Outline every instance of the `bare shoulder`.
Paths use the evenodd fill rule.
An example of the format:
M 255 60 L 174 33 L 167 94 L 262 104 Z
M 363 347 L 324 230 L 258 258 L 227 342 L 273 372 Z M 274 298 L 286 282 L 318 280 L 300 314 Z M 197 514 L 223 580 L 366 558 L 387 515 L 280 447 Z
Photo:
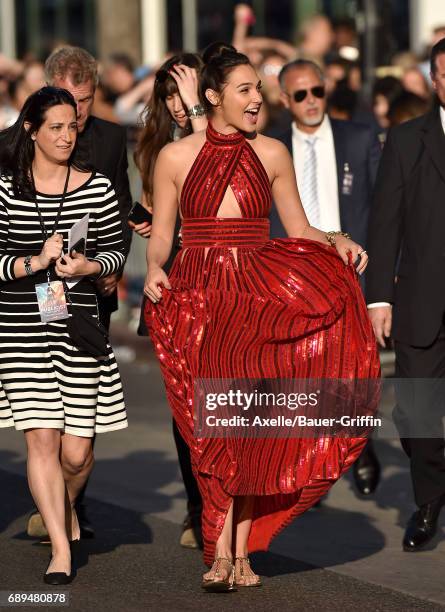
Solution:
M 250 143 L 266 170 L 270 180 L 272 183 L 276 176 L 280 174 L 280 169 L 286 168 L 290 160 L 290 155 L 286 146 L 281 142 L 279 140 L 259 134 L 249 142 Z
M 270 159 L 278 157 L 287 157 L 289 154 L 287 147 L 280 141 L 274 138 L 269 137 L 261 134 L 258 134 L 255 139 L 255 148 L 256 152 Z
M 205 131 L 194 133 L 179 140 L 168 144 L 163 147 L 160 152 L 158 158 L 159 163 L 167 164 L 174 169 L 182 167 L 186 164 L 189 157 L 196 157 L 197 154 L 202 147 L 206 139 Z

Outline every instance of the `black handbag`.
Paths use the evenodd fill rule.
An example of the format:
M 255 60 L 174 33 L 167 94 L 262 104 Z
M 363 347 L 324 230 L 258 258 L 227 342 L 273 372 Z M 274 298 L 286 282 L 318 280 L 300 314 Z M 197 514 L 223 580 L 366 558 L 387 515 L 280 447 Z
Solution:
M 65 280 L 66 279 L 62 279 L 65 294 L 68 307 L 67 331 L 74 346 L 92 356 L 98 358 L 108 356 L 109 351 L 108 346 L 108 332 L 101 324 L 99 320 L 93 317 L 85 308 L 74 305 L 70 297 L 69 289 Z M 56 233 L 67 191 L 70 174 L 70 166 L 68 166 L 66 178 L 63 192 L 53 229 L 53 234 Z M 33 174 L 31 169 L 31 178 L 35 194 L 34 202 L 37 210 L 44 240 L 48 240 L 48 235 L 41 212 L 38 205 Z M 50 280 L 50 270 L 48 268 L 48 284 Z
M 108 356 L 109 351 L 108 346 L 108 333 L 104 326 L 94 317 L 82 307 L 74 305 L 71 300 L 68 287 L 65 280 L 63 279 L 64 288 L 68 306 L 68 311 L 70 315 L 67 321 L 67 331 L 74 346 L 83 351 L 96 358 Z

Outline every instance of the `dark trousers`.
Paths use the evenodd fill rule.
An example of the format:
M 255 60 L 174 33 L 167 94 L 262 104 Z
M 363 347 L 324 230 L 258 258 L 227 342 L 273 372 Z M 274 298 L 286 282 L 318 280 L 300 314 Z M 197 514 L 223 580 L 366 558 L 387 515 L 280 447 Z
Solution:
M 172 423 L 173 433 L 176 446 L 182 476 L 188 500 L 188 510 L 200 511 L 202 507 L 202 500 L 196 480 L 193 474 L 191 463 L 190 451 L 188 446 L 181 435 L 176 423 L 173 418 Z
M 416 347 L 395 341 L 396 365 L 396 379 L 415 379 L 413 380 L 401 380 L 396 385 L 397 405 L 394 410 L 393 416 L 399 431 L 402 446 L 409 458 L 415 500 L 417 505 L 421 506 L 432 501 L 445 493 L 445 446 L 443 425 L 445 390 L 445 325 L 443 324 L 435 341 L 429 347 Z

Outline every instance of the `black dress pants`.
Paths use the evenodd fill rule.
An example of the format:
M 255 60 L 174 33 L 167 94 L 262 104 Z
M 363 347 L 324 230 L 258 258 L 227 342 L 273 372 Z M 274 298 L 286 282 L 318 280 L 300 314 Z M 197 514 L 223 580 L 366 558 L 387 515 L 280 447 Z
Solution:
M 443 323 L 436 339 L 429 347 L 416 347 L 397 341 L 395 342 L 396 364 L 396 379 L 412 379 L 397 381 L 396 386 L 397 405 L 393 413 L 394 420 L 398 428 L 402 446 L 409 458 L 415 500 L 417 505 L 421 506 L 432 501 L 445 493 L 445 445 L 443 424 L 445 396 L 445 324 Z
M 99 307 L 99 318 L 101 323 L 109 333 L 111 320 L 112 311 L 104 304 L 98 299 Z M 82 489 L 79 493 L 75 503 L 75 507 L 80 507 L 83 503 L 85 492 L 87 488 L 89 479 L 88 478 Z M 96 438 L 95 434 L 92 441 L 93 450 L 95 444 Z
M 176 423 L 174 419 L 172 421 L 173 431 L 181 472 L 188 500 L 188 511 L 193 510 L 196 512 L 200 512 L 202 508 L 202 500 L 197 483 L 192 470 L 190 452 L 189 448 L 181 435 Z

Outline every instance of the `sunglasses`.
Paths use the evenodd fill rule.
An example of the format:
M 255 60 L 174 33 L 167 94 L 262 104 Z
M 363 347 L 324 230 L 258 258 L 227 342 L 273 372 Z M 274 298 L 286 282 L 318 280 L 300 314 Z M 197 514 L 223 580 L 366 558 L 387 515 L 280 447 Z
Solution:
M 325 97 L 325 86 L 315 86 L 309 90 L 303 89 L 295 91 L 292 95 L 296 103 L 301 103 L 307 96 L 310 91 L 314 97 L 321 99 Z

